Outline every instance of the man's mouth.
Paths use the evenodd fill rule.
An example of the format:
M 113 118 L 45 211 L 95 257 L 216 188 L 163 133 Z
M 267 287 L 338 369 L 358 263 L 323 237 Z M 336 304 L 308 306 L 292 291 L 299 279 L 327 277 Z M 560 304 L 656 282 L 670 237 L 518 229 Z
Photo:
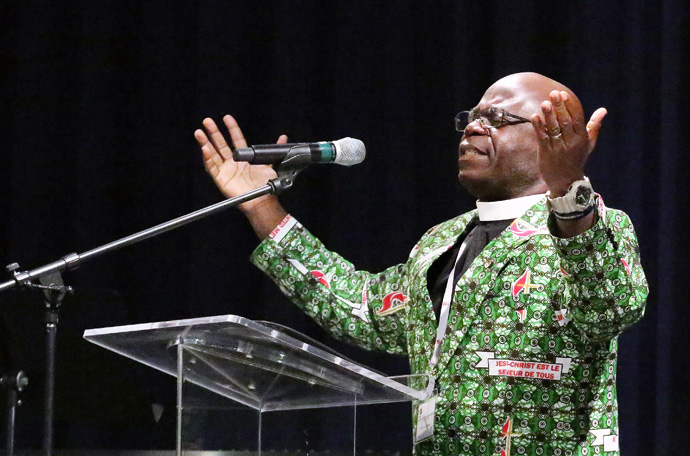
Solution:
M 486 153 L 471 145 L 467 143 L 461 143 L 459 148 L 460 156 L 483 155 L 487 155 Z

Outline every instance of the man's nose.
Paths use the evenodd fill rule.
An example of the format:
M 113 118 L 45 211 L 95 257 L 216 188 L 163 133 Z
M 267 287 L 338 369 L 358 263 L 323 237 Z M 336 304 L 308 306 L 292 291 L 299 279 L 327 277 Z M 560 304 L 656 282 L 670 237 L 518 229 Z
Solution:
M 488 130 L 483 126 L 480 119 L 476 119 L 467 125 L 464 130 L 464 136 L 468 137 L 476 135 L 484 135 L 488 134 Z

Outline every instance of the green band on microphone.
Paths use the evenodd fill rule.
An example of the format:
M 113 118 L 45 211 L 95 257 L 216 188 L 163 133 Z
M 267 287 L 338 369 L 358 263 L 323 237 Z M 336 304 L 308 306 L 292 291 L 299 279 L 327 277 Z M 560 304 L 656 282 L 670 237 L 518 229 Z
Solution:
M 318 144 L 321 154 L 322 162 L 333 162 L 335 159 L 335 152 L 333 146 L 328 142 L 320 142 L 316 144 Z

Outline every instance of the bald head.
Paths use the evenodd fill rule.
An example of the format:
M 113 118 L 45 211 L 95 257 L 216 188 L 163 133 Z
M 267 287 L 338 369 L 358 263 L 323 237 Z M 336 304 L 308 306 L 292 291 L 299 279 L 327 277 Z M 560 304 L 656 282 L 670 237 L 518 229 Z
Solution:
M 521 72 L 512 74 L 498 80 L 487 89 L 485 96 L 499 91 L 502 97 L 513 98 L 516 102 L 520 103 L 527 118 L 533 113 L 540 113 L 540 106 L 543 101 L 547 100 L 551 91 L 555 90 L 567 92 L 570 97 L 575 100 L 581 111 L 582 108 L 578 98 L 568 87 L 559 82 L 538 73 L 530 72 Z
M 480 199 L 488 201 L 512 198 L 546 192 L 547 188 L 541 173 L 538 155 L 539 145 L 534 129 L 530 123 L 509 123 L 498 128 L 485 128 L 478 122 L 472 122 L 466 128 L 459 150 L 459 180 L 468 191 Z M 526 72 L 512 74 L 497 81 L 489 87 L 475 109 L 481 112 L 493 108 L 501 109 L 515 118 L 529 119 L 535 114 L 542 116 L 541 104 L 549 99 L 549 94 L 554 90 L 566 92 L 575 103 L 575 116 L 582 115 L 580 102 L 572 91 L 561 83 L 537 73 Z

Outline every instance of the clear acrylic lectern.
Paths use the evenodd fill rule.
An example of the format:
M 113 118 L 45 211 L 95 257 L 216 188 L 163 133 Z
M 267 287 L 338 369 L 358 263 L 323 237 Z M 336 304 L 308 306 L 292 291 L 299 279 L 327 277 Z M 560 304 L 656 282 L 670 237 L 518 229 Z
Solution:
M 319 348 L 296 333 L 287 334 L 287 328 L 278 328 L 270 323 L 259 323 L 236 315 L 225 315 L 211 317 L 85 330 L 84 339 L 176 377 L 177 381 L 177 454 L 182 455 L 185 429 L 189 427 L 194 428 L 194 411 L 206 407 L 222 408 L 226 398 L 257 411 L 257 452 L 261 454 L 261 415 L 265 412 L 410 401 L 425 399 L 428 379 L 425 375 L 393 377 L 387 377 L 335 354 L 325 348 Z M 353 445 L 356 449 L 356 421 L 353 427 Z

